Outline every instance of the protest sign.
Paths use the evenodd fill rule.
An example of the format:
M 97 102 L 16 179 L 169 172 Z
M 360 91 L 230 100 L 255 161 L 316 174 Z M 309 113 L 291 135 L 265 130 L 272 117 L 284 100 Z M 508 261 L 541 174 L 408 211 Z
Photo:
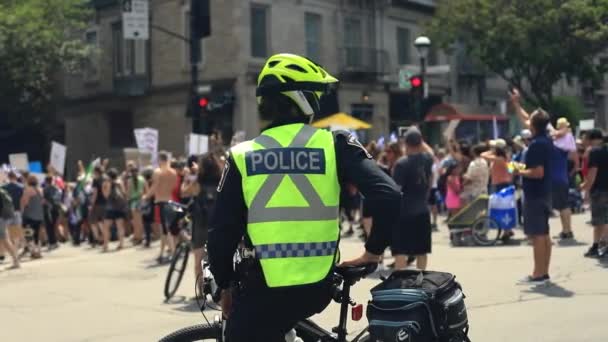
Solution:
M 156 165 L 156 157 L 158 152 L 159 136 L 158 130 L 151 128 L 141 128 L 139 129 L 135 129 L 134 132 L 138 149 L 139 149 L 140 153 L 149 153 L 152 157 L 152 163 Z
M 67 150 L 65 146 L 56 142 L 52 142 L 50 158 L 50 164 L 56 172 L 62 175 L 64 174 L 66 160 L 66 156 Z
M 28 171 L 29 169 L 29 164 L 28 157 L 27 153 L 18 153 L 16 154 L 10 154 L 9 157 L 9 164 L 14 168 L 20 171 Z

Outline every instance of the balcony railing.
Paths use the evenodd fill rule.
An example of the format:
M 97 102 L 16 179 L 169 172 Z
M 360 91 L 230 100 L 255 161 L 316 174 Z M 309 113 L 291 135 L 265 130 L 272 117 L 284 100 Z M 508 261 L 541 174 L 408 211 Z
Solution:
M 384 50 L 370 48 L 352 47 L 344 47 L 339 49 L 340 59 L 339 69 L 341 74 L 362 74 L 379 76 L 387 73 L 389 66 L 388 53 Z

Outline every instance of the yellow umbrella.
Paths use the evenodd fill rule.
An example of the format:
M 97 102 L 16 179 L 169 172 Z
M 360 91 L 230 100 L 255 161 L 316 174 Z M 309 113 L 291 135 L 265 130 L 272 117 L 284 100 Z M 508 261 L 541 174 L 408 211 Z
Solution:
M 328 117 L 317 121 L 311 125 L 318 128 L 325 128 L 335 126 L 345 129 L 350 129 L 354 130 L 363 129 L 368 129 L 372 127 L 371 125 L 365 122 L 355 118 L 345 113 L 341 112 L 332 115 Z

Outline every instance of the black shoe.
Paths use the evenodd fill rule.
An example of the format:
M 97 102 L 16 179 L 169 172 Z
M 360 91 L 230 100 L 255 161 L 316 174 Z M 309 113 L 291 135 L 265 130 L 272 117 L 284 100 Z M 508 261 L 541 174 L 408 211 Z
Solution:
M 573 239 L 574 239 L 574 237 L 573 232 L 569 231 L 571 232 L 560 232 L 558 236 L 557 237 L 562 240 Z
M 585 257 L 592 258 L 597 258 L 600 256 L 598 248 L 598 245 L 594 243 L 584 255 Z
M 395 267 L 395 262 L 393 262 L 387 265 L 386 266 L 387 268 L 392 269 Z
M 0 255 L 0 263 L 4 262 L 5 258 L 5 256 L 4 255 Z

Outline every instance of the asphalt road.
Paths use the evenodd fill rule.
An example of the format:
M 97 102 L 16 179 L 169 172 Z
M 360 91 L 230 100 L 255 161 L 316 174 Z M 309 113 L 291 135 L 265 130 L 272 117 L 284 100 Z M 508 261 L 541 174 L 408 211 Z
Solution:
M 2 341 L 153 341 L 176 329 L 205 321 L 192 299 L 194 288 L 193 272 L 189 270 L 175 299 L 164 304 L 162 292 L 167 266 L 157 266 L 155 260 L 157 249 L 128 248 L 124 250 L 107 254 L 85 247 L 64 246 L 36 261 L 25 261 L 19 270 L 7 271 L 8 262 L 0 265 L 0 334 Z M 447 228 L 443 227 L 434 236 L 434 248 L 430 260 L 430 268 L 454 273 L 464 288 L 471 326 L 470 338 L 474 341 L 510 342 L 567 341 L 608 341 L 608 331 L 606 323 L 608 304 L 608 263 L 582 257 L 591 240 L 591 228 L 584 223 L 589 218 L 587 213 L 573 218 L 577 242 L 565 245 L 555 243 L 551 271 L 553 285 L 538 287 L 516 285 L 517 280 L 528 274 L 532 266 L 532 249 L 524 241 L 520 245 L 487 247 L 449 247 Z M 380 281 L 376 275 L 359 283 L 353 289 L 353 296 L 358 302 L 366 303 L 369 296 L 369 289 Z M 323 327 L 332 328 L 338 321 L 338 306 L 333 304 L 325 311 L 313 319 Z M 342 255 L 346 258 L 358 255 L 362 250 L 362 243 L 354 237 L 341 241 Z M 348 323 L 351 333 L 365 326 L 364 320 Z M 553 235 L 559 232 L 559 222 L 552 221 Z M 214 312 L 208 311 L 208 317 L 213 317 Z M 516 237 L 524 238 L 520 231 Z

